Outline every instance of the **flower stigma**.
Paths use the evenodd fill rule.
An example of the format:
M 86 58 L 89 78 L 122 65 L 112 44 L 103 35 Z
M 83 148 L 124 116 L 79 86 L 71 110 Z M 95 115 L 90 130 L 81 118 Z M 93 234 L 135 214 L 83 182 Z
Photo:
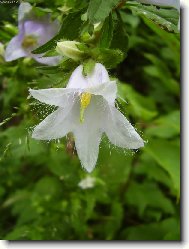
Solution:
M 82 93 L 80 99 L 80 122 L 83 123 L 84 121 L 84 113 L 86 109 L 90 103 L 92 95 L 91 94 L 91 93 L 84 92 L 86 93 Z
M 37 41 L 36 37 L 35 37 L 31 35 L 26 35 L 28 36 L 25 36 L 22 42 L 22 46 L 27 49 L 28 48 L 32 47 L 36 45 L 37 45 Z

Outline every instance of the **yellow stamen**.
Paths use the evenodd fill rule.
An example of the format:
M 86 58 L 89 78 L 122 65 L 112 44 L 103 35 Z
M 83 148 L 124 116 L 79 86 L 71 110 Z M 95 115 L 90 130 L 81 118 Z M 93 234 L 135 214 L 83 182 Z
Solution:
M 84 121 L 84 113 L 86 109 L 90 103 L 91 99 L 91 94 L 86 92 L 87 93 L 82 93 L 80 99 L 80 122 L 83 123 Z
M 28 48 L 32 47 L 36 45 L 37 45 L 37 40 L 34 36 L 30 35 L 26 36 L 25 36 L 22 42 L 22 46 L 27 49 Z

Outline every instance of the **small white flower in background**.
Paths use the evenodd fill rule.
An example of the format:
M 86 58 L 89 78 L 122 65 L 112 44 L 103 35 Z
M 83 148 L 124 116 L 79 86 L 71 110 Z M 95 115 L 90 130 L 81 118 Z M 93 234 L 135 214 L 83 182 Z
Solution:
M 56 88 L 36 90 L 29 89 L 30 94 L 36 99 L 44 103 L 57 106 L 57 110 L 45 118 L 40 124 L 36 126 L 33 132 L 32 137 L 39 140 L 47 140 L 58 139 L 65 136 L 70 132 L 72 132 L 74 136 L 77 153 L 83 167 L 89 172 L 93 170 L 97 161 L 102 134 L 105 133 L 109 139 L 111 143 L 122 148 L 137 149 L 144 146 L 143 140 L 121 112 L 116 109 L 115 102 L 117 91 L 116 81 L 110 81 L 108 73 L 104 66 L 100 63 L 96 63 L 93 72 L 89 75 L 87 77 L 83 76 L 83 66 L 81 65 L 76 68 L 72 74 L 66 88 Z
M 78 185 L 81 189 L 85 189 L 92 188 L 95 186 L 96 179 L 93 177 L 87 176 L 87 177 L 80 181 Z
M 137 0 L 140 2 L 146 4 L 150 4 L 160 6 L 172 7 L 178 10 L 180 14 L 180 0 Z M 179 17 L 178 28 L 180 31 L 180 19 Z
M 50 15 L 45 13 L 43 17 L 35 17 L 35 13 L 32 10 L 32 6 L 28 3 L 22 2 L 19 7 L 18 12 L 18 27 L 19 31 L 18 35 L 12 38 L 7 47 L 5 51 L 5 61 L 12 61 L 22 57 L 29 57 L 34 59 L 40 63 L 50 65 L 57 65 L 61 58 L 61 56 L 43 57 L 42 58 L 43 54 L 32 54 L 31 52 L 38 47 L 44 44 L 57 34 L 60 27 L 60 25 L 56 19 L 53 23 L 50 19 Z

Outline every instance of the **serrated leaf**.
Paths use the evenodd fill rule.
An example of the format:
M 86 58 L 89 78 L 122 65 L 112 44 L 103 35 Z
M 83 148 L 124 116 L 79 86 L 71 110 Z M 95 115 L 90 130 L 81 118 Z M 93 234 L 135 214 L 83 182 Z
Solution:
M 113 23 L 112 16 L 110 13 L 109 17 L 107 17 L 105 21 L 101 30 L 101 35 L 99 41 L 99 47 L 105 48 L 109 48 L 110 45 L 112 40 L 113 34 Z
M 144 16 L 149 19 L 153 21 L 155 23 L 160 27 L 169 31 L 170 32 L 178 32 L 178 26 L 179 16 L 179 12 L 175 9 L 169 9 L 157 8 L 157 7 L 152 5 L 148 6 L 140 4 L 131 5 L 127 4 L 129 5 L 126 5 L 135 15 Z
M 118 21 L 114 28 L 113 36 L 111 44 L 111 48 L 118 49 L 119 49 L 125 53 L 125 57 L 127 52 L 128 51 L 129 41 L 128 35 L 125 29 L 124 23 L 120 20 L 118 20 Z
M 123 61 L 124 57 L 124 55 L 122 51 L 118 49 L 112 49 L 100 48 L 96 48 L 91 51 L 92 53 L 92 57 L 97 61 L 101 63 L 107 68 L 113 68 L 117 66 L 117 65 Z
M 84 12 L 82 11 L 77 11 L 79 12 L 70 13 L 64 20 L 60 31 L 59 34 L 60 35 L 66 39 L 71 40 L 73 40 L 77 38 L 79 34 L 80 30 L 80 27 L 82 23 L 81 16 L 81 14 Z
M 175 56 L 175 61 L 180 61 L 180 39 L 175 34 L 166 32 L 165 30 L 159 28 L 153 21 L 149 19 L 144 16 L 143 17 L 144 23 L 164 41 L 171 49 L 174 52 Z
M 89 21 L 92 23 L 98 23 L 96 22 L 104 21 L 106 17 L 110 14 L 111 10 L 117 5 L 119 4 L 120 0 L 90 0 L 88 9 L 88 13 Z

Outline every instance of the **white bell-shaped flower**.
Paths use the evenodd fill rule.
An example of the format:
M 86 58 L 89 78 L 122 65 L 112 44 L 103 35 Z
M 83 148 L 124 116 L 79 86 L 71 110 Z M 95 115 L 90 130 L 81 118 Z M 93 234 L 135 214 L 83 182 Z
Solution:
M 70 132 L 72 132 L 74 136 L 77 153 L 83 167 L 89 172 L 91 172 L 95 166 L 97 161 L 99 150 L 99 146 L 103 132 L 105 133 L 112 144 L 123 148 L 136 149 L 144 145 L 143 140 L 121 112 L 116 109 L 115 102 L 117 91 L 116 81 L 110 81 L 107 71 L 103 65 L 97 62 L 92 73 L 86 77 L 83 74 L 83 65 L 78 66 L 72 74 L 66 88 L 54 88 L 38 90 L 34 90 L 30 89 L 30 94 L 36 99 L 44 103 L 57 106 L 59 108 L 44 119 L 40 124 L 36 126 L 33 132 L 32 137 L 39 140 L 49 140 L 62 138 Z

